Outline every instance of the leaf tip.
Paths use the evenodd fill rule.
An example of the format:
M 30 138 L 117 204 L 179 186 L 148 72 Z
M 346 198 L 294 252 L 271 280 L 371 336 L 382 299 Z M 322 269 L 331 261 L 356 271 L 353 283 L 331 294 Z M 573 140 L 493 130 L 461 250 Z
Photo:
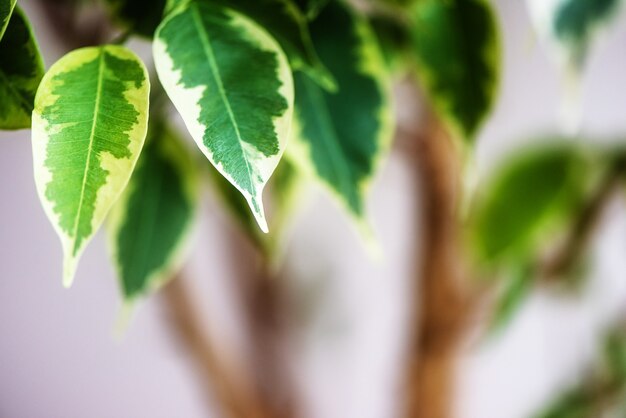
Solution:
M 69 254 L 66 254 L 63 265 L 63 286 L 66 288 L 70 288 L 73 283 L 75 276 L 77 264 L 77 259 Z
M 251 210 L 258 225 L 262 232 L 267 234 L 269 231 L 268 225 L 264 210 L 262 199 L 260 194 L 257 196 L 246 196 L 246 200 L 247 200 Z

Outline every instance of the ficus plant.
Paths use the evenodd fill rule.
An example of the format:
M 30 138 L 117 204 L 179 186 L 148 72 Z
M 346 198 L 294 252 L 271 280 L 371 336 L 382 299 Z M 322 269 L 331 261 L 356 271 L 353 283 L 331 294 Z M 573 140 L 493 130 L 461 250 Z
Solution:
M 271 277 L 282 262 L 280 240 L 295 209 L 299 190 L 312 181 L 332 196 L 369 249 L 375 247 L 375 234 L 368 222 L 367 205 L 371 183 L 394 146 L 411 162 L 420 180 L 423 209 L 416 239 L 422 242 L 421 264 L 416 268 L 414 325 L 411 329 L 401 411 L 405 417 L 451 417 L 453 365 L 462 340 L 479 310 L 491 313 L 486 329 L 490 336 L 506 325 L 535 285 L 560 285 L 575 292 L 590 239 L 608 201 L 620 188 L 626 175 L 626 153 L 621 145 L 600 147 L 580 138 L 577 127 L 578 88 L 588 52 L 602 29 L 620 10 L 621 0 L 527 0 L 537 38 L 553 58 L 564 79 L 564 129 L 533 142 L 540 145 L 521 150 L 484 178 L 475 181 L 474 148 L 482 127 L 496 103 L 502 63 L 501 26 L 488 0 L 81 0 L 40 0 L 43 11 L 64 20 L 59 26 L 70 51 L 50 66 L 44 65 L 34 29 L 17 0 L 0 0 L 0 130 L 31 129 L 35 185 L 43 208 L 62 244 L 63 258 L 59 279 L 67 288 L 73 283 L 84 250 L 104 224 L 124 303 L 129 307 L 164 286 L 177 309 L 182 338 L 204 368 L 226 417 L 303 417 L 304 411 L 283 399 L 296 399 L 278 373 L 261 373 L 269 383 L 232 377 L 193 324 L 197 321 L 175 279 L 190 252 L 189 238 L 206 182 L 260 253 L 262 267 L 255 285 L 264 290 L 265 304 L 278 305 L 281 282 Z M 616 394 L 625 394 L 623 331 L 607 330 L 606 354 L 585 385 L 569 390 L 542 417 L 589 416 L 626 405 Z M 145 63 L 127 41 L 138 38 L 151 47 L 152 59 Z M 86 28 L 81 19 L 86 10 L 97 11 L 96 27 Z M 409 91 L 419 108 L 393 95 L 397 90 Z M 252 326 L 274 320 L 253 312 Z M 414 115 L 408 121 L 396 116 L 399 112 Z M 252 338 L 269 337 L 252 329 Z

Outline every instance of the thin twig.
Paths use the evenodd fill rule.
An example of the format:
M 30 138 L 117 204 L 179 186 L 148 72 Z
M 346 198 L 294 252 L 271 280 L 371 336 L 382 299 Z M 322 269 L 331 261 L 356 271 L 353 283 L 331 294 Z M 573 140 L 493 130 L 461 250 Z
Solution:
M 573 225 L 561 249 L 547 263 L 541 270 L 541 276 L 546 280 L 552 280 L 568 274 L 576 265 L 578 261 L 588 247 L 607 207 L 615 193 L 623 182 L 626 167 L 620 159 L 614 162 L 606 172 L 590 198 L 583 207 L 578 217 L 574 220 Z

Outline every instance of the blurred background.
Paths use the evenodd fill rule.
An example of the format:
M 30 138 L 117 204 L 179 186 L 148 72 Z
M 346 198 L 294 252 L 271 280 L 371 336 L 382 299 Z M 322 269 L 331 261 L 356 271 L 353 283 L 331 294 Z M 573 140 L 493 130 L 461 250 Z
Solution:
M 61 246 L 37 199 L 33 180 L 30 132 L 0 132 L 0 249 L 0 417 L 13 418 L 207 417 L 205 397 L 189 357 L 173 339 L 166 310 L 159 295 L 147 299 L 137 310 L 123 333 L 114 331 L 122 306 L 102 231 L 87 250 L 71 291 L 61 287 Z M 287 245 L 289 299 L 295 309 L 288 321 L 295 334 L 290 361 L 312 417 L 335 418 L 388 418 L 396 416 L 401 391 L 404 351 L 412 285 L 409 281 L 418 251 L 414 247 L 415 213 L 420 208 L 411 166 L 395 150 L 377 177 L 370 199 L 370 214 L 383 254 L 380 260 L 373 260 L 340 210 L 325 194 L 310 188 L 295 221 Z M 595 355 L 607 327 L 626 312 L 626 201 L 616 199 L 610 206 L 593 246 L 588 279 L 581 292 L 535 291 L 503 332 L 489 338 L 477 333 L 465 343 L 457 384 L 456 418 L 525 418 L 533 415 L 567 387 L 578 382 Z M 486 176 L 498 161 L 529 138 L 558 130 L 562 90 L 558 73 L 533 35 L 525 3 L 518 0 L 493 1 L 502 28 L 504 48 L 502 85 L 495 109 L 479 136 L 475 159 L 478 173 Z M 237 252 L 237 234 L 242 234 L 210 195 L 203 202 L 186 271 L 208 327 L 235 346 L 243 345 L 237 310 L 233 305 L 232 251 Z M 593 141 L 626 136 L 626 54 L 626 20 L 623 14 L 592 51 L 584 77 L 582 136 Z M 20 1 L 32 22 L 48 67 L 64 53 L 34 0 Z M 130 45 L 148 60 L 150 55 L 149 45 L 133 41 Z M 398 100 L 398 111 L 402 115 L 402 99 Z

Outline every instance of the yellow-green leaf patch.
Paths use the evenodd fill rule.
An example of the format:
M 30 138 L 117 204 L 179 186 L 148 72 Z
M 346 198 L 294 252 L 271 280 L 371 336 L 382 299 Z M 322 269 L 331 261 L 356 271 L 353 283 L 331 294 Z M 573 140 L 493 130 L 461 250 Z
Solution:
M 201 2 L 192 2 L 174 10 L 157 30 L 154 45 L 154 55 L 157 71 L 162 84 L 184 120 L 189 131 L 201 150 L 211 162 L 246 198 L 262 230 L 267 231 L 262 199 L 262 191 L 281 158 L 289 133 L 293 107 L 293 81 L 287 59 L 275 40 L 264 30 L 248 18 L 232 10 Z
M 44 66 L 38 46 L 27 18 L 20 8 L 16 7 L 3 37 L 0 41 L 0 129 L 23 129 L 31 127 L 31 114 L 33 110 L 35 95 L 39 84 L 44 74 Z
M 109 45 L 76 50 L 61 58 L 45 75 L 37 93 L 33 115 L 33 147 L 35 178 L 40 199 L 48 216 L 61 239 L 64 252 L 64 285 L 69 286 L 72 282 L 79 257 L 128 182 L 145 140 L 148 114 L 149 84 L 145 67 L 136 55 L 124 47 Z

